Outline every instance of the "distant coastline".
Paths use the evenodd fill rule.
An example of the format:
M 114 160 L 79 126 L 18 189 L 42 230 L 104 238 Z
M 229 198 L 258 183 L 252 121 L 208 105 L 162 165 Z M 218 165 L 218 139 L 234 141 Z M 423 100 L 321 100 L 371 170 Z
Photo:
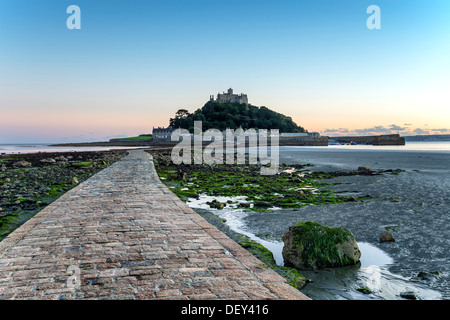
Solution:
M 151 140 L 123 140 L 113 139 L 109 141 L 86 142 L 72 143 L 4 143 L 0 145 L 7 146 L 30 146 L 34 145 L 38 146 L 61 147 L 155 147 L 153 146 L 163 147 L 164 145 L 155 143 Z M 445 142 L 450 141 L 450 135 L 418 135 L 414 136 L 404 136 L 406 142 Z M 167 146 L 173 146 L 174 143 L 168 143 Z
M 405 136 L 405 141 L 408 142 L 422 142 L 441 141 L 450 141 L 450 135 L 448 134 L 446 135 L 423 135 L 409 136 Z

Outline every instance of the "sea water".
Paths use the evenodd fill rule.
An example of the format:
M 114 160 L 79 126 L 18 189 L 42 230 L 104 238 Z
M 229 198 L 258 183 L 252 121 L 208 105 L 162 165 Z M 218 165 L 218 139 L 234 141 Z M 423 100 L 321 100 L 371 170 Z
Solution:
M 115 147 L 109 146 L 101 147 L 103 146 L 89 147 L 62 147 L 54 146 L 46 144 L 0 144 L 0 155 L 13 154 L 24 154 L 44 152 L 73 152 L 96 151 L 105 151 L 112 150 L 129 149 L 140 148 L 138 147 Z

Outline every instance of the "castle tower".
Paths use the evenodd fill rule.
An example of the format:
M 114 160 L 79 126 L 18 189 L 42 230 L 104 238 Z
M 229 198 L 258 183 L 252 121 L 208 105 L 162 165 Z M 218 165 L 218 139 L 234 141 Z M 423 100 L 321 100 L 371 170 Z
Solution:
M 228 95 L 233 95 L 233 90 L 234 89 L 230 88 L 228 90 Z

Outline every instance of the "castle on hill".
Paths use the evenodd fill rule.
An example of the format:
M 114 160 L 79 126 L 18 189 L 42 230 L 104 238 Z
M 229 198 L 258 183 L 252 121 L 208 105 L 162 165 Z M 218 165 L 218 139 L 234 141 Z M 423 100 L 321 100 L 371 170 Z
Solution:
M 210 97 L 210 101 L 222 103 L 231 103 L 248 104 L 248 99 L 247 95 L 242 93 L 238 95 L 233 93 L 233 89 L 229 88 L 227 93 L 223 92 L 222 94 L 218 93 L 217 98 L 216 100 L 212 94 Z

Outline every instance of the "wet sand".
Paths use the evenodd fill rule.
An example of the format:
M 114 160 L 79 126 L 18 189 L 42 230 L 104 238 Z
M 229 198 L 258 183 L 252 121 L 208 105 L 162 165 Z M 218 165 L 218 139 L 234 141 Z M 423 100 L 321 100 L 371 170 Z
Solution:
M 293 210 L 280 210 L 272 212 L 247 214 L 242 221 L 246 229 L 269 240 L 279 243 L 283 234 L 293 223 L 303 221 L 315 221 L 328 226 L 340 226 L 351 230 L 358 242 L 370 244 L 388 254 L 393 260 L 392 264 L 375 263 L 371 266 L 338 269 L 303 273 L 315 281 L 301 290 L 314 299 L 401 299 L 400 293 L 404 291 L 414 291 L 419 295 L 418 299 L 450 299 L 450 233 L 448 229 L 450 219 L 450 152 L 391 151 L 359 150 L 329 150 L 292 147 L 280 147 L 280 163 L 295 164 L 313 163 L 311 170 L 328 171 L 357 170 L 358 166 L 367 166 L 380 170 L 399 169 L 405 170 L 397 175 L 387 174 L 368 176 L 348 176 L 336 178 L 328 181 L 341 183 L 332 187 L 336 191 L 358 196 L 369 196 L 368 200 L 338 204 L 306 207 Z M 390 230 L 396 241 L 387 243 L 379 243 L 379 237 L 387 228 Z M 439 271 L 439 276 L 431 276 L 426 279 L 414 279 L 419 272 L 430 272 Z M 374 294 L 365 295 L 356 291 L 357 287 L 368 287 L 374 290 Z

